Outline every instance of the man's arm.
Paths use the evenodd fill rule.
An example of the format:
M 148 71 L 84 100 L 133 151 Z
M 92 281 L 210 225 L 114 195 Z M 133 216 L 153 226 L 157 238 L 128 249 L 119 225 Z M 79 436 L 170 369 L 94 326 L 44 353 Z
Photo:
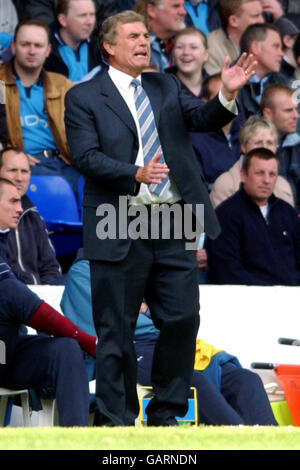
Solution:
M 257 63 L 252 55 L 247 56 L 244 52 L 234 66 L 230 67 L 230 60 L 228 56 L 226 57 L 222 71 L 221 84 L 221 88 L 218 96 L 204 104 L 198 99 L 187 95 L 183 90 L 180 94 L 180 99 L 186 122 L 189 131 L 202 132 L 212 132 L 221 128 L 236 117 L 237 111 L 235 100 L 238 92 L 255 73 L 255 67 Z

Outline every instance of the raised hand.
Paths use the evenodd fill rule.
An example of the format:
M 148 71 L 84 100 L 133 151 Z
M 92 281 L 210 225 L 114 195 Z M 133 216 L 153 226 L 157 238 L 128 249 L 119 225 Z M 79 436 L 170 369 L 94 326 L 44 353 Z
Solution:
M 222 84 L 221 91 L 224 97 L 229 101 L 235 98 L 237 93 L 239 89 L 243 87 L 247 82 L 255 73 L 255 69 L 257 62 L 252 54 L 247 55 L 246 53 L 243 53 L 235 64 L 230 68 L 230 58 L 227 56 L 225 59 L 224 66 L 222 70 Z

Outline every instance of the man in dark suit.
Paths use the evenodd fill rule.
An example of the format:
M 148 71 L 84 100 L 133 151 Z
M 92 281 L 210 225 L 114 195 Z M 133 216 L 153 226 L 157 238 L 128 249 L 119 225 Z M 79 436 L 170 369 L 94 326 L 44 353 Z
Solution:
M 187 410 L 187 401 L 194 360 L 194 346 L 199 324 L 199 299 L 197 269 L 195 253 L 185 249 L 185 237 L 167 239 L 162 236 L 158 239 L 128 236 L 127 225 L 123 223 L 124 211 L 134 211 L 135 205 L 142 204 L 151 223 L 152 215 L 161 203 L 178 205 L 191 204 L 195 215 L 197 211 L 196 205 L 204 204 L 205 230 L 211 238 L 219 234 L 219 225 L 210 204 L 188 136 L 188 130 L 210 131 L 223 126 L 235 116 L 225 106 L 236 106 L 234 100 L 237 90 L 252 76 L 253 58 L 242 56 L 234 68 L 229 68 L 229 58 L 225 65 L 222 77 L 222 91 L 218 97 L 206 104 L 181 92 L 179 83 L 174 76 L 155 73 L 140 74 L 148 66 L 150 54 L 148 33 L 141 16 L 127 11 L 109 18 L 103 23 L 100 35 L 100 43 L 109 63 L 109 68 L 90 81 L 78 85 L 67 95 L 65 119 L 68 139 L 76 165 L 85 177 L 84 212 L 84 256 L 90 260 L 93 313 L 96 330 L 100 340 L 97 347 L 96 385 L 96 398 L 103 425 L 132 425 L 138 413 L 138 403 L 136 391 L 136 360 L 133 342 L 134 329 L 141 302 L 144 297 L 152 312 L 154 325 L 161 331 L 154 353 L 152 376 L 154 395 L 147 408 L 148 425 L 177 425 L 176 416 L 183 416 Z M 135 90 L 146 91 L 150 101 L 158 136 L 163 154 L 158 150 L 148 162 L 144 128 L 139 119 L 141 114 Z M 106 220 L 116 228 L 116 236 L 102 236 L 100 230 L 105 214 L 112 206 L 120 216 Z M 153 193 L 153 185 L 159 185 L 166 182 L 165 192 Z M 135 78 L 142 81 L 143 89 L 131 81 Z M 170 216 L 171 224 L 177 222 Z

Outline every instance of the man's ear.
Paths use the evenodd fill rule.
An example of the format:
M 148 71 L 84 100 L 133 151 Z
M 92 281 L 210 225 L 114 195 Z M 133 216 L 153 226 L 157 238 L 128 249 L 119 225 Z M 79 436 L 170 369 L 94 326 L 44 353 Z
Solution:
M 240 178 L 242 183 L 244 183 L 246 178 L 246 174 L 244 170 L 242 168 L 240 171 Z
M 151 3 L 148 3 L 147 7 L 146 8 L 146 16 L 148 16 L 152 21 L 155 18 L 156 14 L 156 9 L 157 7 Z
M 261 47 L 261 43 L 258 41 L 254 40 L 250 45 L 249 50 L 249 54 L 251 53 L 256 56 L 257 55 L 259 54 Z
M 50 55 L 51 51 L 51 47 L 52 47 L 50 43 L 49 44 L 48 46 L 47 57 Z
M 106 51 L 109 56 L 113 56 L 114 54 L 114 50 L 113 45 L 107 42 L 103 42 L 103 47 L 105 51 Z
M 61 13 L 57 15 L 57 19 L 59 23 L 62 27 L 66 27 L 66 25 L 65 14 Z
M 228 26 L 233 27 L 231 28 L 236 28 L 237 26 L 238 21 L 237 20 L 237 16 L 233 14 L 229 16 L 227 22 Z
M 262 109 L 262 115 L 266 118 L 271 121 L 272 119 L 271 120 L 272 115 L 272 111 L 271 108 L 267 107 L 266 107 Z
M 14 56 L 15 54 L 15 42 L 13 39 L 10 45 L 11 50 Z

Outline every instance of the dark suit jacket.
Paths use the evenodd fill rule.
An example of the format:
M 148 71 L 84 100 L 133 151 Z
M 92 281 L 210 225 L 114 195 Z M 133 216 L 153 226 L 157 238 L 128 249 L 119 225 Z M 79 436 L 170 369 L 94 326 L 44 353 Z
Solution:
M 114 261 L 123 259 L 128 253 L 131 240 L 99 240 L 96 235 L 96 226 L 99 221 L 95 211 L 98 205 L 106 203 L 112 204 L 118 211 L 120 195 L 134 195 L 138 190 L 134 177 L 138 168 L 135 164 L 138 151 L 138 138 L 135 123 L 127 105 L 105 70 L 100 75 L 87 82 L 79 84 L 67 93 L 65 118 L 67 137 L 76 166 L 86 178 L 84 201 L 84 254 L 88 259 Z M 218 97 L 205 104 L 197 98 L 189 96 L 181 90 L 179 81 L 172 75 L 156 73 L 147 73 L 142 75 L 142 82 L 151 102 L 166 163 L 185 203 L 194 204 L 205 204 L 205 230 L 208 236 L 215 238 L 219 233 L 219 225 L 209 199 L 189 137 L 188 131 L 199 131 L 206 132 L 218 129 L 233 119 L 234 115 L 223 107 L 219 101 Z

